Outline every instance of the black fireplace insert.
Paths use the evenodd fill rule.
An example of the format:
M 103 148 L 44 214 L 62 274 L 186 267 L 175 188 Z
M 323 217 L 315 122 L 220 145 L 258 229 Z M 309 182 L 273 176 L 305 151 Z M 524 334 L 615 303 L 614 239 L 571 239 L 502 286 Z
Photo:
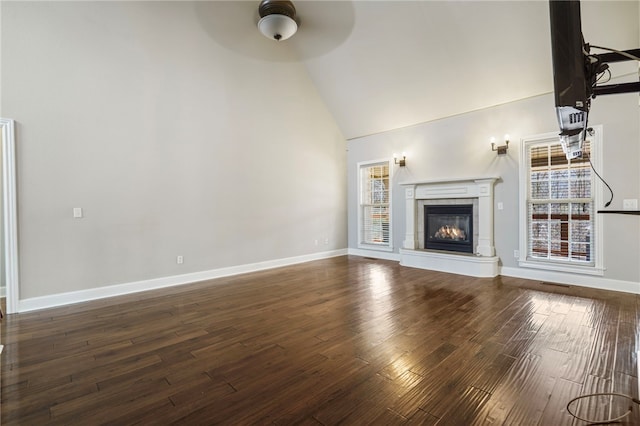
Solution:
M 441 250 L 468 253 L 473 253 L 473 204 L 466 204 L 464 205 L 424 205 L 425 249 Z

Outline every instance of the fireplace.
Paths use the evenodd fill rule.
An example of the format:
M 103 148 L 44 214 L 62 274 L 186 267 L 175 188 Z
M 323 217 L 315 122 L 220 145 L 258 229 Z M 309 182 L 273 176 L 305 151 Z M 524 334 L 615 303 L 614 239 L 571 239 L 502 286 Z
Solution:
M 428 249 L 449 251 L 465 253 L 473 253 L 473 204 L 453 205 L 424 205 L 424 247 Z
M 406 211 L 405 230 L 405 238 L 402 249 L 400 249 L 401 265 L 479 277 L 494 277 L 498 275 L 499 269 L 498 265 L 499 259 L 495 254 L 493 233 L 494 225 L 493 207 L 494 203 L 494 185 L 500 178 L 494 177 L 427 180 L 401 183 L 405 188 Z M 425 247 L 425 228 L 425 206 L 456 206 L 473 204 L 469 233 L 471 242 L 471 251 L 461 252 L 436 250 Z

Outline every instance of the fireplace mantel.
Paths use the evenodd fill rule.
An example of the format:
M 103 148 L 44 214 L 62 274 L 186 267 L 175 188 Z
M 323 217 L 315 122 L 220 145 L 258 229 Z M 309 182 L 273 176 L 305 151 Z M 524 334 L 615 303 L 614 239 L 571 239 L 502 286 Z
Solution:
M 401 183 L 405 188 L 406 212 L 404 248 L 400 250 L 401 258 L 401 264 L 426 269 L 430 269 L 476 276 L 496 276 L 498 272 L 498 259 L 495 255 L 494 238 L 494 216 L 493 212 L 494 198 L 494 185 L 499 177 L 478 177 L 414 181 Z M 420 249 L 418 243 L 419 236 L 417 227 L 418 205 L 421 200 L 460 199 L 477 199 L 478 213 L 478 236 L 474 255 L 445 253 L 425 250 Z

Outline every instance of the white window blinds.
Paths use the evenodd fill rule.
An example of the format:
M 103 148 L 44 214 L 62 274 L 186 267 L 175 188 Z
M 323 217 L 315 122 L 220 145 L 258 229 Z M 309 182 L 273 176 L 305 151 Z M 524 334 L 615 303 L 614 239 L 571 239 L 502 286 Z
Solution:
M 585 141 L 582 159 L 567 160 L 559 141 L 531 145 L 527 147 L 528 184 L 527 209 L 527 260 L 550 260 L 585 265 L 594 265 L 595 219 L 594 198 L 592 188 L 594 183 L 589 161 L 591 150 L 590 141 Z
M 360 165 L 360 244 L 382 246 L 390 246 L 390 172 L 389 161 L 372 164 Z

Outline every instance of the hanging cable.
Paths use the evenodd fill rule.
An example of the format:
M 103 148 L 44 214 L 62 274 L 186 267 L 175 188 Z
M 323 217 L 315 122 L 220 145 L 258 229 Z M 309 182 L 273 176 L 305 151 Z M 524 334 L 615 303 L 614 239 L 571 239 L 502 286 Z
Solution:
M 613 374 L 610 386 L 611 392 L 585 394 L 572 399 L 567 404 L 566 409 L 574 418 L 591 424 L 605 424 L 618 423 L 633 412 L 634 408 L 634 404 L 640 405 L 640 400 L 629 395 L 613 392 L 614 387 Z M 621 314 L 619 310 L 616 331 L 613 366 L 615 366 L 617 357 Z M 585 414 L 578 414 L 581 408 L 581 402 L 586 402 Z M 594 405 L 599 408 L 590 413 L 590 410 Z M 578 402 L 575 407 L 571 405 Z M 603 400 L 598 400 L 601 398 L 607 398 Z M 603 410 L 606 406 L 607 410 Z M 585 418 L 588 414 L 589 418 Z
M 638 57 L 627 52 L 622 51 L 615 49 L 604 47 L 593 45 L 591 43 L 590 47 L 598 49 L 605 50 L 612 52 L 617 53 L 630 59 L 640 61 L 640 57 Z
M 614 197 L 614 193 L 612 189 L 608 183 L 602 178 L 595 168 L 591 160 L 590 156 L 590 152 L 585 152 L 591 168 L 594 173 L 607 188 L 609 190 L 610 194 L 610 200 L 605 203 L 604 208 L 608 207 L 612 202 Z M 592 128 L 589 128 L 585 131 L 588 132 L 591 137 L 594 133 Z
M 594 167 L 593 163 L 592 163 L 589 155 L 587 153 L 587 158 L 590 164 L 591 168 L 595 174 L 607 188 L 609 190 L 610 194 L 610 199 L 604 205 L 605 208 L 609 206 L 611 204 L 614 197 L 614 194 L 612 189 L 609 185 L 600 175 L 596 170 Z
M 616 393 L 592 393 L 579 396 L 570 400 L 566 407 L 566 408 L 570 415 L 579 420 L 592 424 L 606 424 L 619 422 L 633 412 L 633 404 L 640 405 L 640 400 L 639 400 L 628 395 Z M 628 409 L 623 413 L 614 417 L 610 412 L 605 420 L 602 415 L 601 418 L 584 418 L 577 414 L 578 410 L 578 407 L 574 408 L 572 405 L 576 402 L 581 402 L 588 399 L 599 397 L 608 397 L 610 400 L 610 407 L 614 397 L 621 407 L 622 401 L 631 401 L 630 405 L 628 405 Z
M 609 83 L 607 82 L 611 81 L 612 77 L 610 69 L 607 68 L 607 69 L 599 74 L 598 75 L 596 80 L 595 83 Z M 604 74 L 608 74 L 608 78 L 606 80 L 602 81 L 600 80 L 606 75 Z

